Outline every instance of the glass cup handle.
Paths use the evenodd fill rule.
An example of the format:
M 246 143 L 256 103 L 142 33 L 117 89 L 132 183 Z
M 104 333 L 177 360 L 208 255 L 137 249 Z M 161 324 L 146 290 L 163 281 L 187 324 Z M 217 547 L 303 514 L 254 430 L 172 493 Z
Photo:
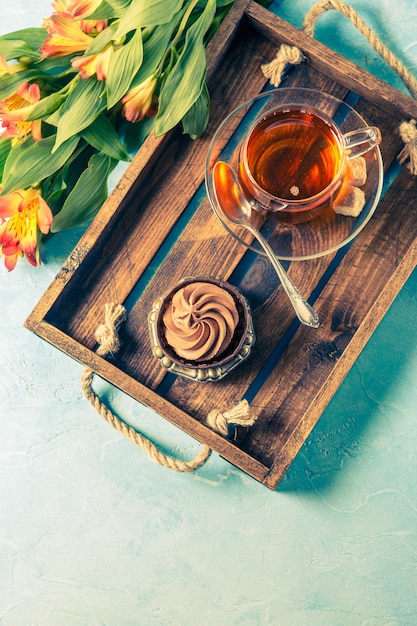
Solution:
M 379 128 L 375 126 L 371 126 L 351 131 L 343 135 L 345 146 L 346 157 L 350 159 L 360 156 L 379 144 L 380 144 L 382 138 Z

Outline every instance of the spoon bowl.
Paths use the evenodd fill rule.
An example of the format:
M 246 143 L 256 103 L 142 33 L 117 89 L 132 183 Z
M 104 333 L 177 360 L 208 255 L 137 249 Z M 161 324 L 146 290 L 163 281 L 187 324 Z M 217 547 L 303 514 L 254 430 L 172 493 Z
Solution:
M 231 167 L 225 161 L 218 161 L 215 165 L 213 171 L 213 179 L 214 191 L 218 205 L 224 217 L 232 223 L 245 228 L 257 239 L 274 268 L 293 306 L 295 313 L 302 324 L 310 327 L 317 328 L 320 322 L 316 313 L 301 295 L 274 253 L 268 242 L 250 221 L 252 208 L 242 191 L 237 176 Z

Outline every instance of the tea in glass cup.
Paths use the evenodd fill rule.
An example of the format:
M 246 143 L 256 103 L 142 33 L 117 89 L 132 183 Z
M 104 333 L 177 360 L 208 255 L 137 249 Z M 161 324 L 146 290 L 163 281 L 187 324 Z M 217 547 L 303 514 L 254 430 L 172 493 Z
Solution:
M 380 143 L 381 137 L 379 129 L 374 126 L 366 126 L 343 134 L 335 122 L 322 112 L 310 106 L 296 103 L 283 105 L 269 111 L 257 120 L 247 134 L 242 144 L 239 163 L 239 178 L 246 197 L 254 208 L 271 212 L 276 220 L 294 223 L 310 220 L 318 215 L 331 205 L 341 186 L 346 169 L 347 160 L 362 155 Z

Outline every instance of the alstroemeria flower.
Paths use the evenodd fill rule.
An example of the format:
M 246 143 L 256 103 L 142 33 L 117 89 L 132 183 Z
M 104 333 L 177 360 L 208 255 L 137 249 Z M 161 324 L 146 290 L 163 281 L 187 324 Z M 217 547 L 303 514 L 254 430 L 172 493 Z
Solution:
M 123 114 L 128 121 L 133 122 L 140 122 L 145 116 L 152 117 L 157 114 L 157 110 L 156 106 L 157 102 L 155 91 L 157 84 L 157 76 L 152 75 L 135 87 L 134 87 L 122 98 L 123 110 Z
M 107 20 L 81 20 L 80 25 L 82 30 L 86 33 L 91 35 L 91 34 L 95 35 L 101 32 L 106 28 L 108 24 Z
M 99 53 L 91 55 L 76 57 L 72 60 L 72 67 L 78 69 L 81 78 L 88 78 L 96 74 L 97 80 L 105 80 L 107 76 L 110 62 L 115 50 L 113 45 L 110 43 Z
M 44 25 L 49 35 L 41 47 L 42 57 L 58 57 L 65 56 L 84 51 L 88 48 L 93 39 L 82 30 L 80 21 L 75 20 L 71 14 L 67 13 L 55 13 L 44 21 Z
M 23 252 L 17 249 L 14 253 L 9 249 L 7 255 L 3 253 L 3 248 L 1 243 L 5 230 L 7 227 L 7 222 L 2 222 L 0 219 L 0 258 L 4 256 L 4 264 L 7 270 L 10 271 L 14 269 L 16 265 L 19 258 L 23 256 Z
M 71 0 L 53 0 L 51 4 L 55 12 L 62 13 L 69 13 L 68 8 L 69 4 Z
M 69 14 L 80 19 L 87 17 L 93 14 L 100 4 L 101 4 L 102 0 L 53 0 L 52 5 L 53 9 L 58 12 L 64 12 Z
M 6 129 L 1 137 L 4 139 L 9 137 L 13 138 L 13 145 L 25 139 L 30 132 L 34 140 L 37 141 L 41 139 L 41 119 L 27 122 L 25 120 L 29 113 L 31 106 L 40 100 L 40 91 L 39 86 L 35 83 L 31 84 L 24 82 L 19 87 L 13 95 L 0 102 L 0 116 L 1 126 Z
M 35 266 L 40 264 L 40 258 L 38 245 L 39 233 L 48 234 L 53 218 L 52 212 L 38 190 L 31 188 L 27 190 L 19 190 L 4 196 L 0 196 L 0 246 L 1 254 L 4 258 L 6 268 L 10 271 L 14 268 L 19 257 L 25 255 L 28 261 Z

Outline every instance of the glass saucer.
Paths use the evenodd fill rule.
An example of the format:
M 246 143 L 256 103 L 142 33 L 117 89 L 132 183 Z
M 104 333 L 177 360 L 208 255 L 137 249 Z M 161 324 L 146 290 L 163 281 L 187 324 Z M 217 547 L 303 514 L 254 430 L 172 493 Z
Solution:
M 234 225 L 224 218 L 217 202 L 213 184 L 213 168 L 219 160 L 226 161 L 237 173 L 239 165 L 239 150 L 241 141 L 257 119 L 275 107 L 285 104 L 303 104 L 318 109 L 331 117 L 341 130 L 343 134 L 368 125 L 369 121 L 365 121 L 351 105 L 323 92 L 301 88 L 280 88 L 267 91 L 251 99 L 239 106 L 220 124 L 210 144 L 206 164 L 206 185 L 208 197 L 215 214 L 228 232 L 240 242 L 255 252 L 265 254 L 258 243 L 246 229 Z M 366 183 L 360 186 L 365 196 L 365 204 L 357 218 L 336 213 L 332 205 L 320 215 L 304 223 L 284 223 L 265 215 L 265 212 L 253 210 L 251 220 L 268 240 L 276 256 L 283 260 L 303 260 L 316 258 L 333 252 L 352 241 L 366 225 L 374 213 L 381 195 L 383 176 L 383 165 L 380 150 L 377 145 L 363 155 L 366 166 Z

